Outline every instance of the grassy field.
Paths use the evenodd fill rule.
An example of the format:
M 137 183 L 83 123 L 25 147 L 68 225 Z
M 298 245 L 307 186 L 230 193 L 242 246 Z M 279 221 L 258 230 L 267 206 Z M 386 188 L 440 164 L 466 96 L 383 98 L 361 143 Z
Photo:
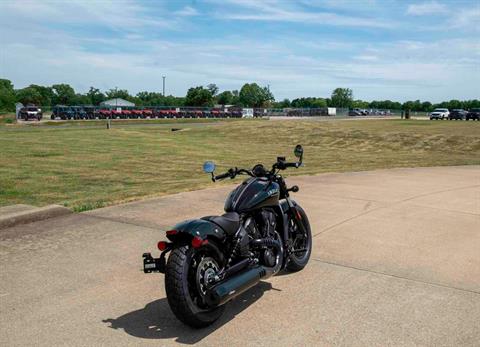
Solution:
M 162 121 L 157 124 L 124 124 L 116 121 L 110 130 L 105 129 L 102 123 L 92 126 L 65 125 L 61 127 L 44 125 L 32 126 L 4 124 L 0 126 L 0 206 L 18 203 L 26 203 L 40 206 L 51 203 L 59 203 L 79 211 L 142 198 L 214 186 L 208 176 L 201 171 L 204 160 L 214 160 L 219 167 L 218 172 L 231 166 L 250 167 L 259 162 L 271 165 L 278 154 L 293 158 L 292 149 L 299 142 L 305 147 L 305 167 L 298 170 L 289 169 L 288 174 L 311 174 L 330 172 L 369 170 L 381 168 L 480 164 L 480 122 L 421 121 L 417 120 L 303 121 L 238 120 L 225 122 L 204 123 L 198 122 L 175 123 Z M 183 129 L 172 133 L 171 127 Z

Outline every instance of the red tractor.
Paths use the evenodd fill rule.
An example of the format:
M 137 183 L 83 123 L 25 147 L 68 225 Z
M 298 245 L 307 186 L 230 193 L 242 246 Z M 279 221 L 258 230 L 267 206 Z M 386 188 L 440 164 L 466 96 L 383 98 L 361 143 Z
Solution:
M 132 111 L 127 109 L 123 109 L 122 112 L 122 117 L 123 119 L 127 119 L 131 118 L 132 114 Z
M 175 109 L 173 110 L 169 110 L 168 118 L 179 118 L 179 114 Z
M 135 109 L 131 111 L 132 113 L 132 118 L 143 118 L 143 111 L 138 109 Z
M 169 118 L 169 114 L 170 112 L 169 110 L 165 110 L 161 109 L 163 110 L 159 110 L 158 117 L 161 118 Z
M 104 119 L 111 118 L 111 111 L 108 109 L 101 109 L 98 113 L 100 119 Z
M 143 118 L 147 118 L 147 117 L 151 119 L 153 118 L 153 111 L 150 109 L 144 109 L 143 112 Z
M 111 118 L 114 119 L 121 118 L 122 116 L 122 111 L 118 110 L 111 110 Z

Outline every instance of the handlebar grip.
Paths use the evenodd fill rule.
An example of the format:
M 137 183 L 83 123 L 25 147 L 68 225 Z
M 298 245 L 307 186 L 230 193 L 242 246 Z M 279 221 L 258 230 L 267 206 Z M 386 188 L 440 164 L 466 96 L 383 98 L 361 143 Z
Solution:
M 299 163 L 298 162 L 294 162 L 292 163 L 284 163 L 284 167 L 286 168 L 291 167 L 297 168 L 299 167 Z
M 221 174 L 214 177 L 216 179 L 214 180 L 218 180 L 226 178 L 231 177 L 231 175 L 228 171 L 227 173 Z

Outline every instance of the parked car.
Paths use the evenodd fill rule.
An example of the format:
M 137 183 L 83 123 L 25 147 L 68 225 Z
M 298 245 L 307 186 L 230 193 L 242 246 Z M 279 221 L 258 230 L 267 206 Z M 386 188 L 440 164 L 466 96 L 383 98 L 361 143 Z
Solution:
M 348 116 L 362 116 L 362 114 L 359 109 L 353 109 L 349 111 Z
M 19 114 L 19 119 L 22 119 L 26 121 L 31 120 L 31 119 L 40 121 L 42 118 L 42 113 L 41 109 L 36 106 L 32 105 L 28 105 L 20 109 Z
M 450 113 L 448 109 L 446 108 L 437 108 L 432 112 L 430 114 L 430 120 L 434 120 L 432 119 L 439 120 L 448 119 Z
M 465 110 L 461 109 L 453 109 L 452 112 L 450 112 L 448 119 L 451 120 L 464 120 L 466 117 L 467 112 Z
M 474 109 L 470 109 L 466 116 L 466 119 L 467 121 L 471 119 L 472 120 L 480 120 L 480 108 L 472 108 Z

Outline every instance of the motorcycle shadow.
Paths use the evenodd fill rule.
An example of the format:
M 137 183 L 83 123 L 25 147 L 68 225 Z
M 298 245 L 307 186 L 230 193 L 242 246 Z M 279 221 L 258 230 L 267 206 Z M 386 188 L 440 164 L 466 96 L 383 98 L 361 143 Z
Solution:
M 144 308 L 127 313 L 115 319 L 106 319 L 102 321 L 105 323 L 111 323 L 110 328 L 115 329 L 122 329 L 129 335 L 141 338 L 154 339 L 167 339 L 176 338 L 176 342 L 187 344 L 194 344 L 200 341 L 222 326 L 227 323 L 244 310 L 261 298 L 266 291 L 273 289 L 271 284 L 267 282 L 260 282 L 255 286 L 239 296 L 228 304 L 222 316 L 215 323 L 208 327 L 201 329 L 194 329 L 187 326 L 178 321 L 171 311 L 166 298 L 164 298 L 148 303 Z

